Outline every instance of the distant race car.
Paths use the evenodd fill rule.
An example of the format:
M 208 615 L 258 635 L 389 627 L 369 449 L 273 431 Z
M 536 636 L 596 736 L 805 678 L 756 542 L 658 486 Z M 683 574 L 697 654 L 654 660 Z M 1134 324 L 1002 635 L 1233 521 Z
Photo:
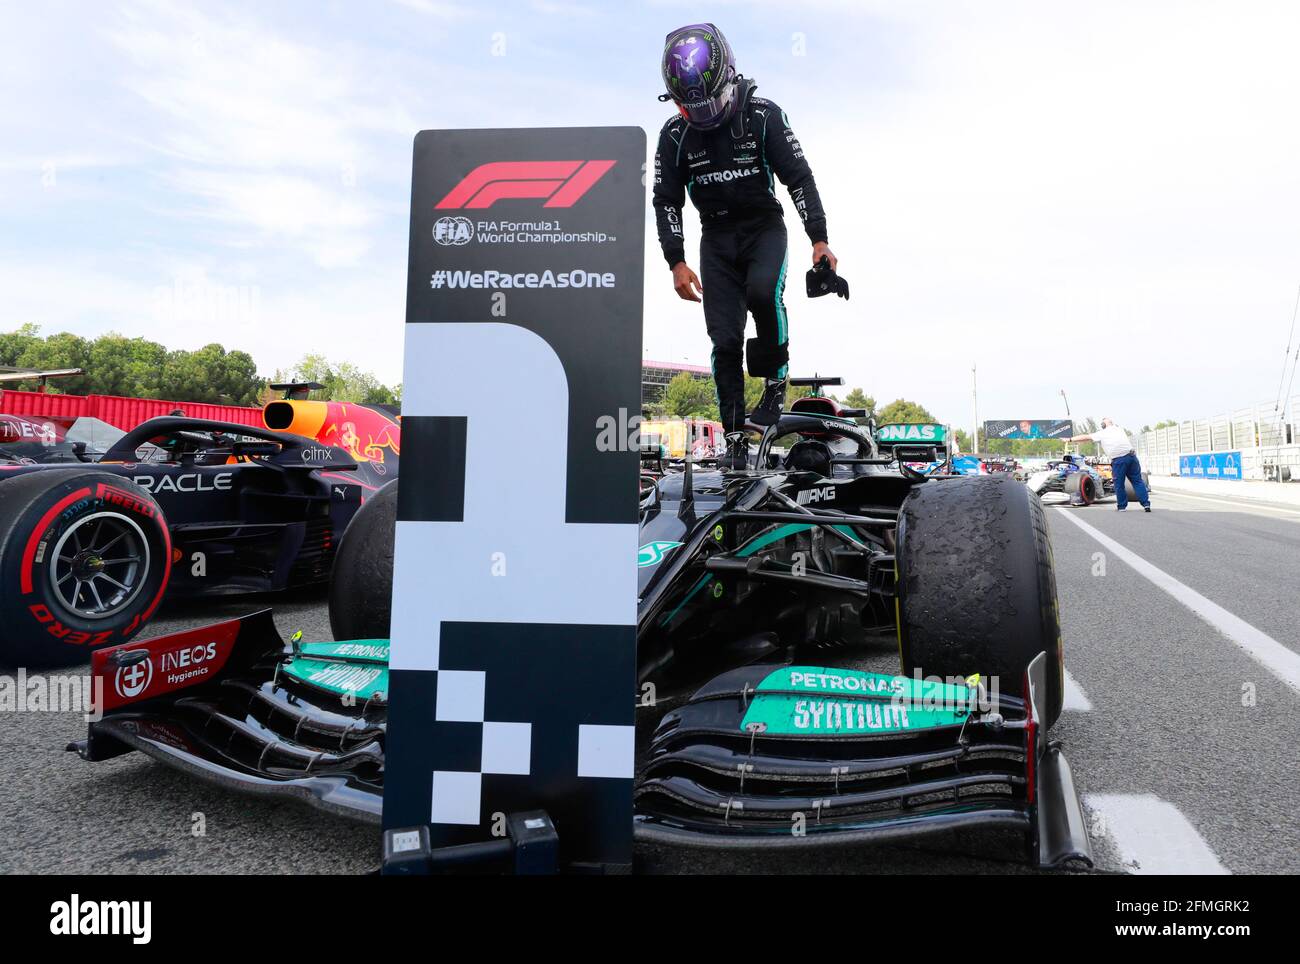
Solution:
M 1008 457 L 994 458 L 984 460 L 985 468 L 988 473 L 998 473 L 1000 472 L 1012 474 L 1014 477 L 1020 470 L 1018 463 L 1013 458 Z
M 984 475 L 989 474 L 989 467 L 976 455 L 959 455 L 952 458 L 952 474 L 961 475 Z
M 64 425 L 55 419 L 0 415 L 0 664 L 38 666 L 83 661 L 91 649 L 123 643 L 138 633 L 165 597 L 282 590 L 328 580 L 336 546 L 365 497 L 397 473 L 397 417 L 374 409 L 330 403 L 282 400 L 268 403 L 263 418 L 270 427 L 292 428 L 311 436 L 180 416 L 154 418 L 125 433 L 93 418 Z
M 1051 494 L 1064 494 L 1071 505 L 1087 506 L 1114 494 L 1114 484 L 1109 464 L 1096 465 L 1081 455 L 1066 454 L 1062 459 L 1049 461 L 1045 469 L 1031 473 L 1026 480 L 1027 486 L 1040 497 Z M 1127 497 L 1136 500 L 1131 481 L 1125 480 Z M 1148 477 L 1144 471 L 1144 480 Z

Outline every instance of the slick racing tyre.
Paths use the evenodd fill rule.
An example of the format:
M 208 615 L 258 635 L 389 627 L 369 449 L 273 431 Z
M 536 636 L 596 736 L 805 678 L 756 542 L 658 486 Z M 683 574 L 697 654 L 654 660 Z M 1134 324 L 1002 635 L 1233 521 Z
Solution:
M 329 594 L 329 611 L 331 630 L 335 640 L 388 639 L 390 631 L 393 559 L 398 490 L 395 479 L 373 494 L 353 517 L 343 536 L 333 566 Z
M 171 541 L 164 515 L 151 495 L 122 476 L 80 469 L 49 469 L 0 480 L 0 663 L 35 667 L 73 664 L 87 659 L 91 649 L 125 642 L 143 627 L 163 597 L 170 572 Z
M 1064 483 L 1064 492 L 1071 497 L 1072 502 L 1076 495 L 1084 506 L 1092 505 L 1100 496 L 1096 482 L 1090 474 L 1083 472 L 1073 472 L 1066 476 Z
M 1127 499 L 1128 501 L 1137 502 L 1138 498 L 1135 487 L 1130 479 L 1126 477 L 1124 483 Z M 1150 489 L 1149 474 L 1143 470 L 1141 477 L 1149 493 Z
M 916 485 L 903 503 L 897 531 L 897 590 L 900 652 L 903 674 L 964 678 L 978 672 L 990 687 L 995 676 L 1000 694 L 1024 697 L 1024 673 L 1039 652 L 1047 653 L 1047 693 L 1041 709 L 1044 725 L 1050 728 L 1061 712 L 1064 693 L 1064 673 L 1053 559 L 1042 503 L 1023 486 L 1004 476 L 943 479 Z

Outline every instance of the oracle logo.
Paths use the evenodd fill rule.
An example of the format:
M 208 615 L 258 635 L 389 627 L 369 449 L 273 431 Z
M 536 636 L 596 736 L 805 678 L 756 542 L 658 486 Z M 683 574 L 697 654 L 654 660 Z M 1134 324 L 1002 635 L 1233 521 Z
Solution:
M 438 209 L 487 209 L 500 199 L 521 198 L 545 199 L 544 208 L 571 208 L 616 162 L 612 160 L 569 160 L 571 161 L 492 162 L 478 166 L 470 172 L 434 206 Z

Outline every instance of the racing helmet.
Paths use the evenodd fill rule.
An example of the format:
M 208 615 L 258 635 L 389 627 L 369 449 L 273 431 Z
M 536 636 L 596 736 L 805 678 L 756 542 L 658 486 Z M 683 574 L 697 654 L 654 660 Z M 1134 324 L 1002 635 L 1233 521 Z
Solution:
M 711 23 L 689 25 L 670 32 L 666 39 L 660 68 L 667 93 L 662 99 L 672 99 L 691 127 L 703 130 L 719 127 L 730 119 L 737 105 L 738 79 L 732 49 L 721 32 Z
M 791 446 L 786 458 L 786 467 L 792 470 L 809 471 L 828 478 L 832 476 L 832 463 L 833 453 L 831 447 L 824 441 L 813 439 L 804 439 Z

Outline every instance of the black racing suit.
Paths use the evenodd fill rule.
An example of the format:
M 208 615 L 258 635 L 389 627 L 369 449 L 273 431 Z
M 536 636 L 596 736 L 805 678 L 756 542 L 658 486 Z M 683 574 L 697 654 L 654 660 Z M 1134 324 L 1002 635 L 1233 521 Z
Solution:
M 812 243 L 827 241 L 826 219 L 812 173 L 782 108 L 765 99 L 751 96 L 752 82 L 741 82 L 747 85 L 739 94 L 741 106 L 729 124 L 707 131 L 692 129 L 680 115 L 668 121 L 661 131 L 655 161 L 653 200 L 660 244 L 670 268 L 686 259 L 681 219 L 685 193 L 689 194 L 701 217 L 700 273 L 707 330 L 713 345 L 712 366 L 724 431 L 738 431 L 745 423 L 742 361 L 747 310 L 754 317 L 757 333 L 749 348 L 749 374 L 767 378 L 785 378 L 788 358 L 788 330 L 783 298 L 787 261 L 787 241 L 781 206 L 776 197 L 774 175 L 786 186 Z

